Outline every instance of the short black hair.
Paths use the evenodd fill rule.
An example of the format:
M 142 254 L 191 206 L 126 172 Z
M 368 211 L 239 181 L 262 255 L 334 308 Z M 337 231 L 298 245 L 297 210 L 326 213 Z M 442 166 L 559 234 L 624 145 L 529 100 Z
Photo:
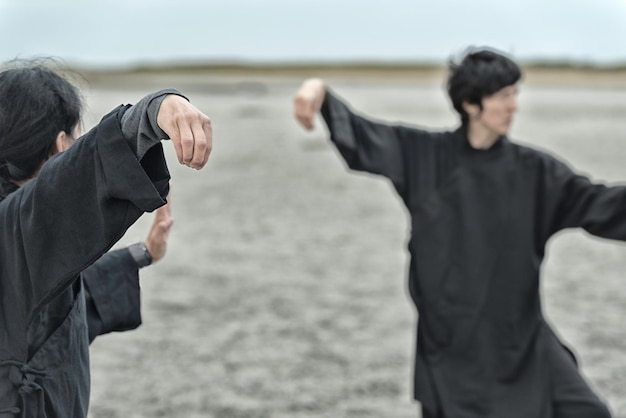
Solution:
M 62 131 L 71 134 L 74 128 L 82 119 L 83 101 L 78 89 L 58 72 L 51 68 L 57 62 L 51 58 L 38 58 L 30 60 L 15 60 L 4 64 L 5 70 L 0 73 L 0 177 L 9 181 L 20 181 L 28 179 L 35 175 L 42 163 L 47 160 L 53 149 L 57 135 Z
M 447 83 L 448 94 L 456 111 L 461 115 L 462 124 L 466 125 L 469 118 L 463 107 L 463 101 L 472 104 L 477 104 L 482 108 L 482 99 L 504 88 L 516 84 L 521 78 L 522 74 L 519 66 L 510 58 L 503 53 L 492 48 L 482 47 L 468 47 L 462 56 L 460 62 L 450 58 L 449 65 L 449 73 Z

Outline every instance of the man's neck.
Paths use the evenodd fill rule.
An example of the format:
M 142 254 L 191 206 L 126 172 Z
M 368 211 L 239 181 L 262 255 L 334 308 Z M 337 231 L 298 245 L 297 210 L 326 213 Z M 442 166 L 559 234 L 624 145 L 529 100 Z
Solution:
M 501 136 L 491 131 L 488 131 L 481 127 L 477 127 L 476 125 L 469 124 L 467 131 L 467 138 L 469 143 L 472 148 L 480 150 L 485 150 L 490 148 L 498 141 Z

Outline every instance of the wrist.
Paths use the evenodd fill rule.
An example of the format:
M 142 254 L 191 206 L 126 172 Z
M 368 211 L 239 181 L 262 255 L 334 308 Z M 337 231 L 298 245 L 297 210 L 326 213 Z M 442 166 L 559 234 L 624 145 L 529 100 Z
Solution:
M 128 246 L 128 249 L 131 255 L 140 268 L 150 265 L 153 261 L 152 256 L 144 242 L 138 242 Z

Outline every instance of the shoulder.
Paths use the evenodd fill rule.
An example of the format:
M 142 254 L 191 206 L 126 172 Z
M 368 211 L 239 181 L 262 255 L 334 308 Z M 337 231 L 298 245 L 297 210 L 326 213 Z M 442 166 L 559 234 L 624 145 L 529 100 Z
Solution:
M 406 123 L 393 123 L 394 126 L 402 136 L 402 137 L 408 141 L 425 141 L 433 143 L 433 144 L 442 145 L 449 143 L 453 143 L 457 133 L 456 131 L 448 130 L 435 130 L 423 127 L 418 125 Z
M 520 164 L 524 167 L 539 170 L 543 170 L 551 172 L 557 172 L 562 173 L 571 172 L 572 170 L 568 163 L 551 151 L 534 145 L 524 144 L 517 142 L 511 142 L 513 150 Z
M 406 150 L 415 152 L 422 155 L 427 151 L 437 152 L 451 150 L 455 136 L 453 131 L 440 131 L 428 129 L 417 125 L 402 123 L 396 123 L 394 127 L 398 136 L 403 144 Z

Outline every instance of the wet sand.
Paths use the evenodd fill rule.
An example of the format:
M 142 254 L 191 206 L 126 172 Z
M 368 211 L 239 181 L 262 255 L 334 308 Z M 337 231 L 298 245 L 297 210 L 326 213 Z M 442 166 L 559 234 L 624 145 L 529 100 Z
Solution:
M 348 172 L 329 141 L 322 123 L 312 132 L 304 132 L 292 118 L 291 97 L 306 74 L 212 73 L 156 74 L 117 78 L 95 77 L 85 93 L 88 104 L 87 128 L 118 104 L 136 101 L 146 93 L 162 87 L 179 87 L 214 122 L 214 151 L 207 169 L 197 173 L 177 165 L 170 144 L 165 144 L 173 179 L 174 224 L 167 258 L 142 272 L 143 324 L 137 331 L 100 337 L 92 346 L 92 387 L 91 418 L 187 417 L 236 418 L 400 418 L 420 416 L 411 395 L 412 359 L 416 313 L 407 294 L 406 278 L 408 229 L 406 212 L 385 179 Z M 609 403 L 616 417 L 626 418 L 626 296 L 626 245 L 593 238 L 577 230 L 560 233 L 549 243 L 543 281 L 544 307 L 549 320 L 576 354 L 589 381 Z M 520 111 L 511 137 L 552 151 L 598 181 L 619 182 L 626 179 L 626 83 L 622 75 L 612 78 L 529 77 L 520 96 Z M 329 74 L 331 87 L 359 110 L 382 119 L 400 120 L 438 129 L 454 127 L 457 121 L 444 95 L 441 80 L 436 73 L 421 77 Z M 152 219 L 149 213 L 123 237 L 120 246 L 143 238 Z

